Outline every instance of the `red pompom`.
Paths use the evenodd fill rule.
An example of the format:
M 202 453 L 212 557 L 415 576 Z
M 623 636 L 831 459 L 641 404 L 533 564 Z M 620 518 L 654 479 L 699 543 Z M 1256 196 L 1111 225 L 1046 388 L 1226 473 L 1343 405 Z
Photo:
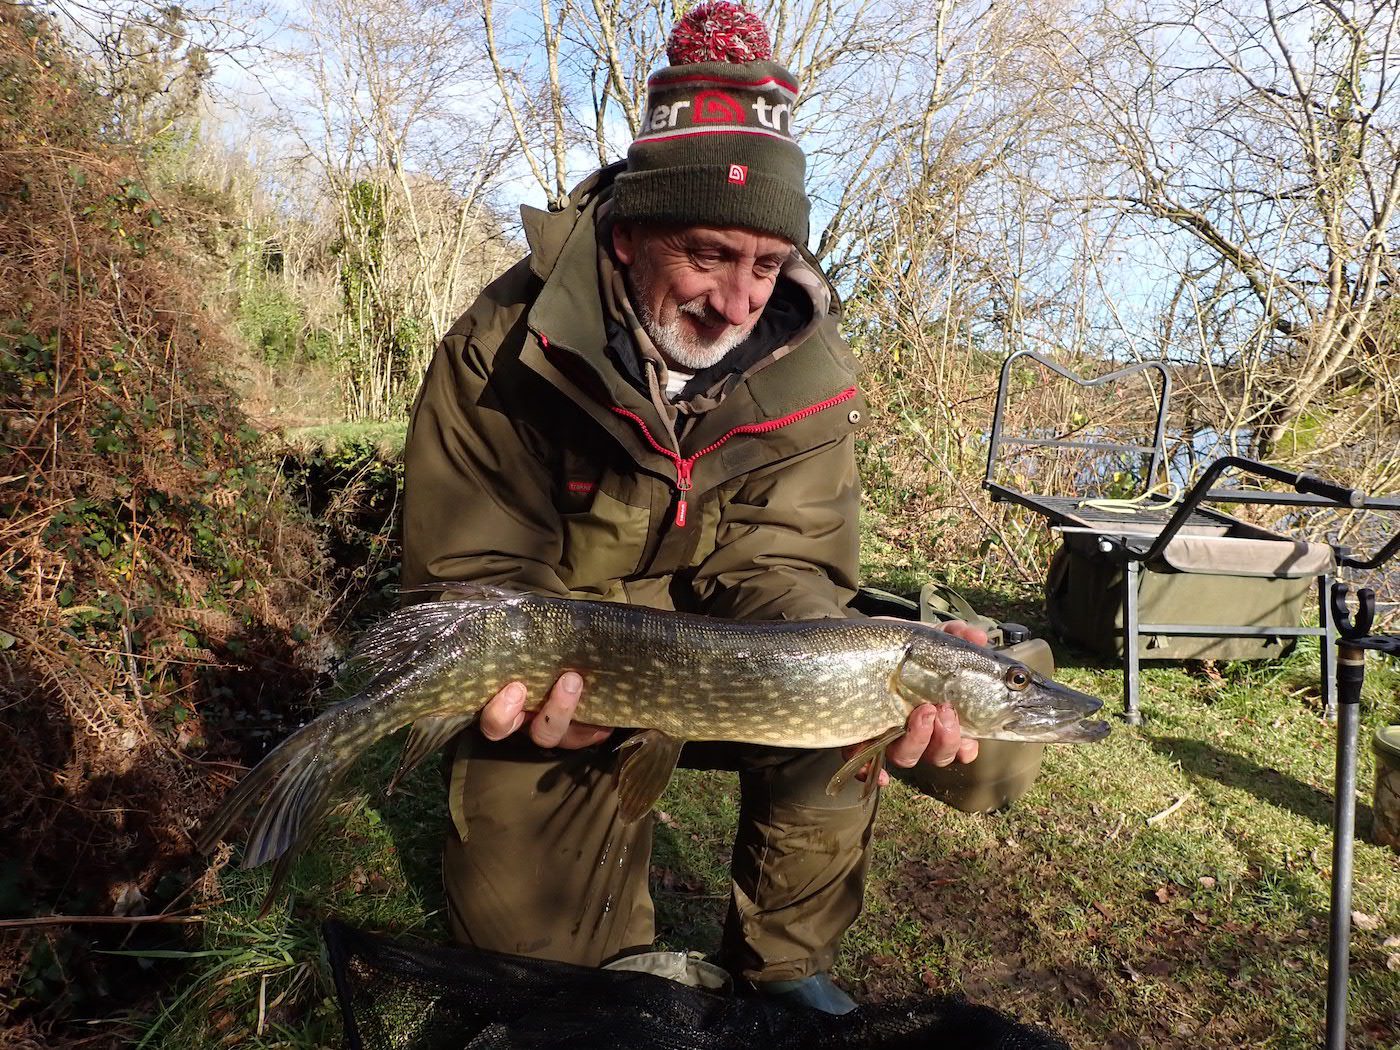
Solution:
M 771 59 L 772 51 L 767 29 L 758 15 L 726 0 L 715 0 L 696 6 L 675 25 L 668 40 L 667 53 L 670 64 L 674 66 L 700 62 L 722 62 L 739 63 Z

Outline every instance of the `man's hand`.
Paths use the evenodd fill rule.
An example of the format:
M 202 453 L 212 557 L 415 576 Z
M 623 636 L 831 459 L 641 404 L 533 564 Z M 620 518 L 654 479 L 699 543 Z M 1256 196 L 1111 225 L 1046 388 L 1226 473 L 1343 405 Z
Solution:
M 962 737 L 957 714 L 949 704 L 934 705 L 926 703 L 915 709 L 908 718 L 905 733 L 890 744 L 886 752 L 886 763 L 906 768 L 923 761 L 945 767 L 955 761 L 967 763 L 978 757 L 978 740 Z M 989 639 L 985 631 L 961 621 L 950 621 L 941 625 L 944 632 L 977 645 L 986 645 Z M 847 758 L 854 756 L 864 743 L 843 748 L 843 755 Z M 883 768 L 879 775 L 879 787 L 889 783 L 889 774 Z M 858 779 L 865 779 L 868 768 L 857 774 Z
M 528 712 L 524 709 L 528 701 L 526 687 L 520 682 L 509 683 L 487 702 L 480 713 L 479 724 L 482 733 L 490 740 L 501 740 L 517 732 L 528 722 L 530 739 L 541 748 L 578 749 L 594 745 L 604 740 L 614 731 L 610 728 L 572 722 L 573 715 L 581 698 L 583 682 L 580 675 L 570 670 L 558 679 L 537 712 Z

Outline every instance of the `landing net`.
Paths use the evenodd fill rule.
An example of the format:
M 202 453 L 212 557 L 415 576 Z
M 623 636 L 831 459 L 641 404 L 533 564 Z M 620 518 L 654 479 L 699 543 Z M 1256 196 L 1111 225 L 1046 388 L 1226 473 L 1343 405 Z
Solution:
M 719 996 L 647 973 L 601 970 L 374 935 L 331 921 L 324 930 L 350 1050 L 540 1050 L 567 1047 L 619 1050 L 858 1050 L 939 1050 L 1069 1050 L 1060 1039 L 1014 1021 L 996 1010 L 952 996 L 934 996 L 860 1007 L 842 1018 L 759 999 Z

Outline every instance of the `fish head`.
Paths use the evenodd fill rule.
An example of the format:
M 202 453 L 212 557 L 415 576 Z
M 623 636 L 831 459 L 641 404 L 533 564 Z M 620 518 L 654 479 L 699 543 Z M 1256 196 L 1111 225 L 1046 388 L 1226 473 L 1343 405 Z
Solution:
M 973 738 L 1033 742 L 1081 743 L 1101 739 L 1110 732 L 1107 722 L 1085 720 L 1103 707 L 1100 699 L 1051 681 L 1015 659 L 932 630 L 913 639 L 896 675 L 895 690 L 911 706 L 923 703 L 948 703 L 956 710 L 963 734 Z

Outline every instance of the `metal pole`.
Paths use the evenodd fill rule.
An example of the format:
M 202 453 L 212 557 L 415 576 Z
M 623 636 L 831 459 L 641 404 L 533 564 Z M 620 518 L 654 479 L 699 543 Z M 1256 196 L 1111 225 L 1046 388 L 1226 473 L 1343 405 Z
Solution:
M 1320 639 L 1320 675 L 1324 704 L 1324 715 L 1329 722 L 1337 718 L 1337 698 L 1336 677 L 1333 670 L 1337 632 L 1331 610 L 1332 573 L 1325 573 L 1317 579 L 1317 590 L 1319 613 L 1319 626 L 1322 632 Z
M 1329 948 L 1325 1050 L 1345 1050 L 1353 857 L 1359 706 L 1365 666 L 1365 651 L 1349 644 L 1344 638 L 1338 645 L 1337 678 L 1338 709 Z
M 1123 565 L 1123 605 L 1124 613 L 1123 636 L 1123 650 L 1125 719 L 1129 725 L 1140 725 L 1142 720 L 1139 707 L 1139 668 L 1140 664 L 1138 647 L 1139 629 L 1138 589 L 1140 581 L 1140 573 L 1145 570 L 1138 562 L 1129 557 Z

